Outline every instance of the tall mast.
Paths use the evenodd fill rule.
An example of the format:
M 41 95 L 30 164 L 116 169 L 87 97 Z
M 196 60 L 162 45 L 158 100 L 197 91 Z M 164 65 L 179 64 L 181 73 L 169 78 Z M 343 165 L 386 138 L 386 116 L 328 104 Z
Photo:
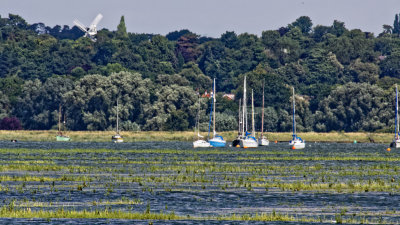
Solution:
M 58 128 L 58 132 L 60 135 L 61 131 L 61 104 L 59 104 L 59 113 L 58 117 L 59 115 Z
M 63 117 L 64 115 L 63 120 L 62 132 L 63 131 L 65 131 L 65 125 L 66 121 L 65 123 L 66 119 L 66 114 L 64 113 Z
M 214 77 L 213 93 L 213 105 L 214 103 L 213 112 L 213 136 L 214 138 L 216 134 L 215 127 L 216 118 L 215 117 L 215 112 L 216 96 L 216 88 L 215 83 L 215 79 Z
M 252 136 L 255 137 L 255 130 L 254 115 L 254 103 L 253 88 L 252 91 Z
M 396 119 L 395 123 L 396 121 L 395 133 L 396 131 L 395 135 L 395 139 L 397 140 L 398 139 L 399 131 L 399 126 L 398 111 L 398 92 L 397 83 L 396 86 L 396 116 L 395 121 Z
M 209 116 L 209 121 L 208 134 L 207 139 L 210 139 L 210 135 L 211 123 L 212 118 L 213 106 L 213 102 L 211 102 L 211 108 Z
M 239 99 L 239 103 L 238 116 L 238 136 L 241 136 L 242 132 L 241 127 L 242 120 L 241 122 L 241 99 Z
M 265 80 L 264 78 L 263 85 L 263 89 L 262 104 L 262 116 L 261 131 L 261 138 L 263 138 L 263 132 L 264 116 L 264 92 Z
M 246 75 L 244 78 L 244 86 L 243 97 L 242 112 L 243 116 L 241 117 L 243 118 L 242 121 L 242 125 L 243 135 L 246 135 L 247 127 L 247 113 L 246 106 L 247 108 L 246 103 Z
M 196 119 L 195 130 L 195 132 L 197 128 L 198 133 L 198 137 L 200 136 L 199 131 L 199 127 L 200 113 L 200 95 L 198 95 L 199 104 L 198 109 L 197 117 Z
M 118 96 L 117 98 L 117 118 L 116 129 L 116 133 L 119 134 L 119 129 L 118 124 L 119 126 L 118 122 L 119 120 L 118 111 Z
M 296 129 L 295 114 L 295 96 L 294 87 L 292 87 L 293 93 L 293 137 L 297 136 L 296 135 Z

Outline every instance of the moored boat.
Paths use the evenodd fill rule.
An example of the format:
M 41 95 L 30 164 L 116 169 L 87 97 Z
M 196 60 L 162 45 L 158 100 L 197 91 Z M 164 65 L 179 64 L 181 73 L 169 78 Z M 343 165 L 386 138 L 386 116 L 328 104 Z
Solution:
M 297 136 L 296 129 L 295 112 L 295 97 L 294 86 L 293 88 L 293 130 L 292 139 L 289 143 L 290 146 L 292 146 L 292 149 L 301 149 L 305 148 L 305 141 L 301 138 Z
M 195 130 L 195 135 L 197 130 L 197 134 L 196 137 L 198 139 L 193 142 L 193 146 L 194 148 L 201 147 L 211 147 L 210 143 L 202 139 L 205 138 L 201 135 L 200 134 L 200 96 L 198 96 L 199 98 L 199 103 L 198 101 L 199 106 L 198 107 L 198 111 L 196 119 Z
M 212 147 L 225 147 L 226 143 L 222 136 L 217 134 L 215 125 L 216 121 L 215 112 L 216 96 L 216 92 L 215 77 L 214 80 L 213 88 L 212 101 L 212 112 L 213 130 L 213 138 L 209 138 L 208 141 Z M 210 117 L 209 129 L 209 133 L 208 137 L 210 137 L 210 127 L 211 119 Z
M 111 140 L 113 141 L 111 142 L 118 143 L 122 143 L 123 141 L 123 137 L 120 135 L 119 130 L 119 117 L 118 112 L 119 114 L 118 107 L 118 97 L 117 100 L 117 105 L 116 126 L 116 134 L 112 136 Z
M 66 129 L 64 128 L 65 126 L 65 115 L 64 118 L 63 124 L 62 126 L 61 124 L 61 113 L 62 115 L 61 108 L 61 103 L 59 106 L 59 110 L 58 117 L 59 115 L 58 126 L 58 133 L 56 137 L 56 141 L 70 141 L 70 137 L 64 134 L 62 131 L 62 130 Z M 61 129 L 61 125 L 62 127 Z
M 396 83 L 396 100 L 395 117 L 395 135 L 393 140 L 391 144 L 390 143 L 390 147 L 399 148 L 400 148 L 400 144 L 399 129 L 398 111 L 398 88 Z
M 247 130 L 243 133 L 245 133 L 245 137 L 240 140 L 240 146 L 243 148 L 256 148 L 259 146 L 258 143 L 257 139 L 255 137 L 255 132 L 254 115 L 254 103 L 253 90 L 252 92 L 252 132 L 250 133 L 247 132 Z
M 267 146 L 269 145 L 269 141 L 266 137 L 265 138 L 263 133 L 264 129 L 264 101 L 265 103 L 264 96 L 264 87 L 265 85 L 263 81 L 263 88 L 262 105 L 262 114 L 261 119 L 262 117 L 261 128 L 261 134 L 258 140 L 258 144 L 261 146 Z

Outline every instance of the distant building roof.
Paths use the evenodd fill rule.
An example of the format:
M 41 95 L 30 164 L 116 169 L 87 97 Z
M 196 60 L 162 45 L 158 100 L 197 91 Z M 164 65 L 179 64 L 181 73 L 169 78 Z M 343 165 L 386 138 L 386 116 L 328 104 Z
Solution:
M 235 99 L 235 95 L 233 94 L 224 94 L 223 97 L 224 98 L 231 100 L 234 100 Z

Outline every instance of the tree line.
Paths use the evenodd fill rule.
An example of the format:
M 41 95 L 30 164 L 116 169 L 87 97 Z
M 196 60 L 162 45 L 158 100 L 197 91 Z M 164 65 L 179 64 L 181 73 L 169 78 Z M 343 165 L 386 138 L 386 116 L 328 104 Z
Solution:
M 245 33 L 239 35 L 232 31 L 225 32 L 218 38 L 203 37 L 188 30 L 175 31 L 165 35 L 128 33 L 123 16 L 115 32 L 104 28 L 97 33 L 97 43 L 83 36 L 82 32 L 75 27 L 62 26 L 48 27 L 41 23 L 29 25 L 21 16 L 10 14 L 7 19 L 0 17 L 0 106 L 0 129 L 55 129 L 58 121 L 58 109 L 61 104 L 67 128 L 71 130 L 110 130 L 116 126 L 116 102 L 119 98 L 119 116 L 123 130 L 189 130 L 193 128 L 198 107 L 198 96 L 212 88 L 212 78 L 217 78 L 217 130 L 237 130 L 238 103 L 243 94 L 243 77 L 247 76 L 248 88 L 254 90 L 257 123 L 257 127 L 261 127 L 262 84 L 265 79 L 265 128 L 269 131 L 291 131 L 291 85 L 296 88 L 296 119 L 299 131 L 392 131 L 394 126 L 394 84 L 400 82 L 400 56 L 399 19 L 396 13 L 393 26 L 383 24 L 383 32 L 377 35 L 357 29 L 348 30 L 343 22 L 335 20 L 331 26 L 314 25 L 309 17 L 303 16 L 283 28 L 263 31 L 261 36 Z M 210 99 L 201 97 L 201 129 L 207 129 Z M 223 93 L 235 93 L 235 100 L 224 99 Z

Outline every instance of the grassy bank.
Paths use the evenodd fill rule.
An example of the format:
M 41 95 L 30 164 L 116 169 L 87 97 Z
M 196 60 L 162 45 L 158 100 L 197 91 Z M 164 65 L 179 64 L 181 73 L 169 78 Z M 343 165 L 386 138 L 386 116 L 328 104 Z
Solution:
M 305 133 L 298 133 L 298 135 L 308 142 L 352 142 L 355 140 L 360 143 L 370 142 L 370 138 L 379 143 L 390 143 L 393 137 L 393 134 L 387 133 L 366 133 L 356 132 L 352 133 L 336 132 L 325 133 L 307 132 Z M 146 141 L 193 141 L 193 132 L 189 131 L 179 132 L 155 131 L 148 131 L 144 132 L 121 132 L 125 142 Z M 30 141 L 54 141 L 58 131 L 51 130 L 47 131 L 31 131 L 21 130 L 19 131 L 0 131 L 0 140 L 9 141 L 9 140 Z M 114 135 L 114 131 L 71 131 L 66 134 L 71 137 L 71 141 L 78 142 L 107 142 L 111 141 L 111 136 Z M 280 132 L 278 133 L 266 133 L 270 141 L 289 141 L 291 138 L 291 132 Z M 237 133 L 235 130 L 230 132 L 220 132 L 221 135 L 229 142 L 235 139 Z M 207 132 L 202 134 L 207 137 Z

